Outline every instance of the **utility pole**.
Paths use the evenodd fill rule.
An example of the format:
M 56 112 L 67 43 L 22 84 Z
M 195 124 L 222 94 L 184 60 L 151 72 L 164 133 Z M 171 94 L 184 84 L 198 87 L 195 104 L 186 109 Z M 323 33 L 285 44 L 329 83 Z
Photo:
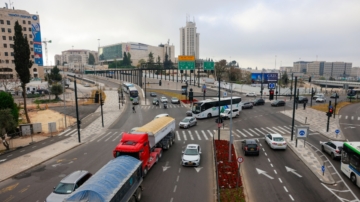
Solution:
M 80 131 L 80 127 L 81 121 L 79 119 L 78 105 L 77 90 L 76 79 L 76 75 L 74 75 L 74 86 L 75 96 L 76 112 L 77 122 L 78 138 L 79 143 L 81 142 Z
M 292 75 L 291 84 L 290 91 L 291 89 L 290 97 L 290 101 L 292 97 L 292 93 L 293 79 L 293 72 Z
M 220 124 L 220 92 L 221 94 L 220 87 L 220 75 L 218 78 L 218 124 Z M 220 140 L 220 128 L 218 125 L 218 140 Z
M 232 115 L 233 111 L 232 106 L 233 102 L 232 104 L 232 83 L 230 83 L 231 89 L 231 104 L 230 111 L 231 109 L 230 116 L 230 134 L 229 149 L 229 162 L 231 162 L 231 153 L 233 141 L 232 132 Z
M 327 124 L 327 130 L 326 130 L 328 133 L 329 129 L 329 124 L 331 115 L 332 114 L 328 115 Z M 328 113 L 330 110 L 329 109 L 332 108 L 331 104 L 331 100 L 330 102 L 329 100 Z
M 292 124 L 291 137 L 291 141 L 293 141 L 294 127 L 295 113 L 295 104 L 296 100 L 295 96 L 296 96 L 294 92 L 293 110 Z M 295 84 L 295 88 L 296 90 L 297 80 L 297 76 L 295 76 L 295 82 L 294 86 Z
M 100 89 L 100 101 L 101 111 L 102 123 L 102 127 L 104 127 L 103 110 L 103 106 L 102 108 L 103 104 L 102 96 L 101 87 Z
M 335 96 L 335 103 L 334 110 L 333 115 L 334 113 L 333 117 L 335 120 L 335 116 L 337 104 L 337 96 L 338 96 L 336 91 Z

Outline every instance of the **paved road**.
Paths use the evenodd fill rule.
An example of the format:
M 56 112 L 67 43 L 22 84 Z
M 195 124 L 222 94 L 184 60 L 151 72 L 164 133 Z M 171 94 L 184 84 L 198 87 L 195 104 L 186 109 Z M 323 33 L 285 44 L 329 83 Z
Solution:
M 344 134 L 346 138 L 350 141 L 359 141 L 360 139 L 359 133 L 360 125 L 360 103 L 356 103 L 358 104 L 353 104 L 346 106 L 345 107 L 341 109 L 339 116 L 340 129 Z

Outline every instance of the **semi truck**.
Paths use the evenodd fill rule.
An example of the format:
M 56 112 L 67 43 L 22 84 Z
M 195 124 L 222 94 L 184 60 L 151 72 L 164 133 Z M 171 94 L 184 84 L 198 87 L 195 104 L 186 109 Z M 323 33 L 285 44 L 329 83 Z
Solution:
M 161 117 L 151 121 L 143 126 L 135 129 L 128 133 L 126 132 L 122 133 L 122 137 L 119 143 L 113 151 L 113 156 L 117 158 L 124 155 L 131 156 L 138 159 L 142 162 L 142 171 L 143 177 L 145 177 L 154 164 L 162 157 L 163 150 L 167 150 L 172 146 L 175 141 L 175 136 L 174 132 L 175 128 L 175 119 L 171 117 Z
M 138 202 L 141 200 L 142 192 L 142 188 L 141 184 L 143 180 L 142 173 L 142 163 L 141 161 L 130 156 L 122 156 L 111 160 L 77 189 L 64 200 L 64 202 L 82 202 L 86 201 L 97 202 Z

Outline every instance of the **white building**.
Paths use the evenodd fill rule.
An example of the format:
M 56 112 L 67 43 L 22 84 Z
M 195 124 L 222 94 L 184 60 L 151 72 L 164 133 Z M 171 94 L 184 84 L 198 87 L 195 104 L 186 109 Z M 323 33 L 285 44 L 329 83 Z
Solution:
M 104 63 L 112 62 L 116 60 L 118 61 L 123 59 L 124 52 L 130 53 L 133 66 L 137 66 L 140 59 L 144 59 L 147 63 L 150 53 L 153 53 L 154 62 L 156 62 L 158 57 L 160 57 L 160 62 L 164 62 L 166 53 L 168 56 L 168 60 L 171 60 L 174 64 L 175 60 L 175 50 L 174 45 L 165 44 L 161 44 L 158 46 L 151 46 L 146 44 L 133 42 L 128 42 L 122 43 L 115 44 L 99 47 L 99 62 Z
M 195 22 L 196 21 L 192 22 L 187 19 L 186 26 L 180 28 L 180 55 L 195 55 L 195 59 L 199 59 L 199 40 L 200 34 L 196 32 L 197 30 L 197 28 Z
M 98 61 L 98 55 L 96 51 L 94 51 L 83 49 L 72 49 L 70 50 L 62 51 L 62 54 L 60 55 L 55 55 L 54 60 L 55 58 L 55 64 L 58 65 L 68 64 L 70 66 L 80 66 L 87 65 L 88 63 L 89 55 L 91 54 L 93 55 L 95 59 L 95 63 L 99 62 Z

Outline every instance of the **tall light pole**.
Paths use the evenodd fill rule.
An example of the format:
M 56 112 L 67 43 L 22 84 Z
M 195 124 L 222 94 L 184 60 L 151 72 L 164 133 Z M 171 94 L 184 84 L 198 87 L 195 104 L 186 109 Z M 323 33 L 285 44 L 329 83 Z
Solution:
M 45 50 L 46 62 L 46 66 L 48 66 L 48 56 L 47 43 L 52 43 L 52 40 L 47 41 L 45 37 L 45 40 L 41 42 L 45 44 Z

